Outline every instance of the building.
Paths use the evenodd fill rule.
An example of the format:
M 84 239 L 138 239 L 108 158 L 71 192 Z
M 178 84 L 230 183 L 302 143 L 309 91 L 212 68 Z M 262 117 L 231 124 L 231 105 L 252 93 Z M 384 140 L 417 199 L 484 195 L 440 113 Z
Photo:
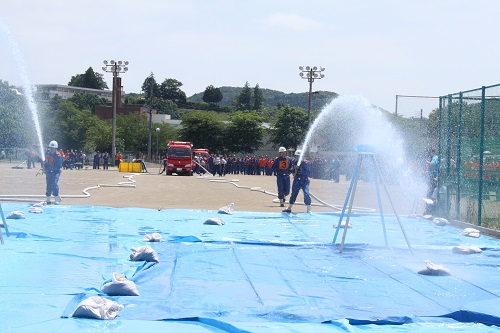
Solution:
M 78 87 L 63 85 L 53 84 L 40 84 L 36 86 L 36 90 L 39 100 L 47 102 L 56 96 L 58 96 L 63 99 L 67 99 L 73 97 L 76 93 L 83 92 L 97 95 L 98 97 L 106 99 L 110 104 L 112 101 L 112 90 L 106 90 L 94 89 Z

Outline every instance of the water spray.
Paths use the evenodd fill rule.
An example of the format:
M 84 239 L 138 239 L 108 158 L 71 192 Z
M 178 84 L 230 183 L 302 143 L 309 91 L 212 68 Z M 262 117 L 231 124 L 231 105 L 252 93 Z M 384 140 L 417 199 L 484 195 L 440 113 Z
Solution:
M 24 58 L 18 44 L 11 34 L 9 30 L 5 24 L 0 21 L 0 29 L 5 36 L 6 36 L 18 68 L 18 73 L 19 71 L 23 90 L 23 94 L 22 94 L 25 98 L 31 111 L 32 119 L 33 119 L 38 140 L 39 152 L 40 156 L 43 162 L 45 159 L 45 153 L 44 146 L 38 112 L 37 106 L 35 102 L 32 89 L 32 85 L 28 77 L 26 70 L 26 66 L 24 62 Z

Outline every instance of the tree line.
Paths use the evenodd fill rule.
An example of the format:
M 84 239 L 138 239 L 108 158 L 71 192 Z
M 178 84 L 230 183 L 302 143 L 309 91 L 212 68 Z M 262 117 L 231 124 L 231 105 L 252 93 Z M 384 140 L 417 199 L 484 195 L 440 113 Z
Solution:
M 263 127 L 265 117 L 255 110 L 242 110 L 224 114 L 209 110 L 183 109 L 181 117 L 183 126 L 180 130 L 164 123 L 154 125 L 159 131 L 153 131 L 152 151 L 165 149 L 167 141 L 174 140 L 192 141 L 197 147 L 207 148 L 214 152 L 223 153 L 242 153 L 249 154 L 261 148 L 265 136 L 270 136 L 272 140 L 276 140 L 276 145 L 298 146 L 303 135 L 297 132 L 294 137 L 282 137 L 271 133 L 287 126 L 286 121 L 277 121 L 271 125 L 272 131 Z M 57 140 L 62 149 L 70 149 L 81 150 L 88 153 L 95 151 L 111 152 L 112 121 L 100 119 L 93 111 L 96 106 L 107 105 L 107 101 L 92 94 L 81 92 L 68 99 L 63 99 L 58 96 L 53 98 L 47 103 L 38 103 L 38 112 L 44 141 Z M 16 94 L 14 87 L 0 80 L 0 146 L 7 148 L 27 148 L 37 144 L 37 140 L 31 112 L 24 97 Z M 149 119 L 137 113 L 116 116 L 116 145 L 118 150 L 136 153 L 148 151 Z M 141 102 L 144 106 L 152 98 L 154 104 L 165 105 L 172 111 L 172 103 L 181 104 L 185 101 L 185 94 L 179 89 L 181 85 L 177 80 L 167 79 L 161 84 L 152 86 L 144 85 L 145 91 L 157 91 L 157 96 L 151 95 L 135 98 L 134 103 Z M 280 114 L 291 112 L 291 108 L 285 107 L 274 112 Z M 76 76 L 69 83 L 85 82 Z M 293 110 L 305 118 L 305 111 Z M 154 82 L 147 78 L 145 82 Z M 155 146 L 159 141 L 159 147 Z
M 291 106 L 278 101 L 272 106 L 266 105 L 265 93 L 269 90 L 259 88 L 258 84 L 252 89 L 247 81 L 242 88 L 215 87 L 209 84 L 200 97 L 202 101 L 189 101 L 182 89 L 182 82 L 169 77 L 159 83 L 152 72 L 144 81 L 141 94 L 126 94 L 124 104 L 131 105 L 151 106 L 160 113 L 171 115 L 172 119 L 182 119 L 182 129 L 177 129 L 167 124 L 154 124 L 154 128 L 160 128 L 159 132 L 153 131 L 152 151 L 161 151 L 169 140 L 180 140 L 193 142 L 197 147 L 209 149 L 214 152 L 250 154 L 259 149 L 263 144 L 270 143 L 274 146 L 296 147 L 301 144 L 306 134 L 308 125 L 307 112 L 304 108 Z M 44 141 L 57 140 L 64 149 L 74 149 L 89 152 L 96 151 L 111 151 L 111 120 L 102 120 L 94 114 L 94 107 L 108 103 L 103 99 L 89 93 L 77 93 L 71 99 L 63 100 L 57 96 L 44 104 L 38 104 Z M 5 147 L 29 147 L 37 142 L 33 128 L 33 121 L 25 99 L 16 93 L 8 83 L 0 80 L 0 146 Z M 119 150 L 133 152 L 146 152 L 149 132 L 149 118 L 137 114 L 117 115 L 116 143 Z M 416 137 L 410 141 L 418 144 L 418 138 L 430 135 L 436 130 L 437 122 L 434 111 L 428 120 L 407 119 L 389 114 L 391 121 L 409 137 Z M 90 68 L 84 73 L 73 76 L 67 85 L 97 89 L 106 89 L 107 85 L 102 74 L 96 73 Z M 229 91 L 233 94 L 231 105 L 220 105 L 224 98 L 223 91 Z M 156 147 L 156 134 L 160 145 Z M 313 118 L 319 111 L 313 110 Z

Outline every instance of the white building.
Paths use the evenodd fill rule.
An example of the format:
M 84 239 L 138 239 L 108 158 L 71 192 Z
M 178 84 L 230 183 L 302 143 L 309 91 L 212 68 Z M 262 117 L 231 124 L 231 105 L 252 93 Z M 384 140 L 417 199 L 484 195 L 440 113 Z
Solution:
M 47 101 L 55 97 L 56 95 L 63 99 L 67 99 L 73 97 L 76 93 L 81 92 L 89 93 L 97 95 L 98 97 L 106 99 L 110 103 L 112 103 L 112 90 L 106 90 L 94 89 L 78 87 L 62 85 L 52 84 L 40 84 L 35 86 L 37 94 L 42 101 Z

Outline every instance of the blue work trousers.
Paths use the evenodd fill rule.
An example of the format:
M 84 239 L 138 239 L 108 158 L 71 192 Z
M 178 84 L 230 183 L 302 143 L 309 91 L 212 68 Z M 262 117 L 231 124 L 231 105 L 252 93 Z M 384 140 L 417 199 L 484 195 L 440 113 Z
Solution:
M 293 182 L 292 189 L 292 193 L 289 202 L 290 204 L 294 204 L 296 200 L 298 194 L 301 189 L 303 190 L 304 196 L 304 203 L 307 205 L 311 205 L 311 199 L 309 191 L 309 184 L 310 182 L 308 178 L 302 179 L 295 178 Z
M 288 174 L 282 174 L 278 173 L 277 177 L 278 198 L 283 200 L 285 196 L 289 195 L 290 191 L 290 175 Z
M 48 197 L 52 195 L 55 197 L 59 195 L 59 188 L 58 183 L 60 175 L 60 172 L 47 172 L 46 175 L 46 196 Z

